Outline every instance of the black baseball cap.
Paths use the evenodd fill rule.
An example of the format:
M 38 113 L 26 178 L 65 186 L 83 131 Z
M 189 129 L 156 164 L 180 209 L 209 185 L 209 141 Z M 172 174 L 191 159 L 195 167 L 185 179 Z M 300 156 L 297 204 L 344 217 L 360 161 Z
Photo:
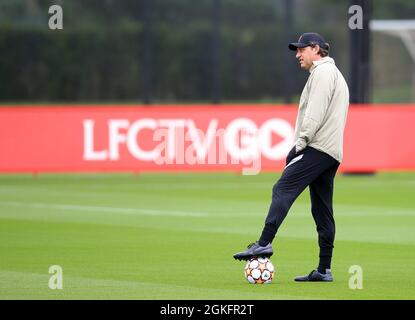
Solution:
M 321 48 L 329 50 L 329 45 L 322 36 L 317 33 L 303 33 L 298 40 L 298 42 L 293 42 L 289 44 L 289 49 L 296 52 L 297 48 L 303 48 L 314 44 L 318 44 Z

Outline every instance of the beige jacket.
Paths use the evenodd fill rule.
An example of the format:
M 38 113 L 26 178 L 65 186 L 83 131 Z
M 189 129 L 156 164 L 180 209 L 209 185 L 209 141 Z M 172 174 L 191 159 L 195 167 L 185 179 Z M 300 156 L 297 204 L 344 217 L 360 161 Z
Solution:
M 329 57 L 325 57 L 315 61 L 309 71 L 310 75 L 301 95 L 295 131 L 295 143 L 297 152 L 308 146 L 312 147 L 328 154 L 340 162 L 342 162 L 343 156 L 343 138 L 349 103 L 349 93 L 347 84 L 344 78 L 336 66 L 334 60 Z

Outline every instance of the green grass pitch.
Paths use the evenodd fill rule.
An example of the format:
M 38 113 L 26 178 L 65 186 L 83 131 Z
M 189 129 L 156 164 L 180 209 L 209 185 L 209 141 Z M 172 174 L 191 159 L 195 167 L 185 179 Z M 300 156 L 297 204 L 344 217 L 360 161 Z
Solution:
M 305 274 L 318 265 L 318 250 L 315 226 L 311 216 L 308 189 L 302 194 L 291 209 L 273 244 L 275 254 L 271 259 L 276 268 L 276 275 L 271 285 L 251 285 L 244 279 L 243 270 L 245 263 L 233 260 L 232 255 L 259 237 L 270 201 L 272 185 L 279 178 L 279 173 L 266 173 L 255 176 L 215 173 L 193 174 L 112 174 L 42 175 L 35 177 L 28 175 L 0 175 L 0 299 L 202 299 L 415 299 L 415 173 L 384 173 L 373 176 L 348 176 L 338 175 L 335 181 L 335 213 L 337 229 L 332 269 L 335 281 L 331 283 L 297 283 L 292 280 L 294 276 Z M 51 275 L 48 271 L 51 265 L 60 265 L 63 271 L 63 290 L 52 290 L 47 286 Z M 363 269 L 363 290 L 349 289 L 349 267 L 357 264 Z

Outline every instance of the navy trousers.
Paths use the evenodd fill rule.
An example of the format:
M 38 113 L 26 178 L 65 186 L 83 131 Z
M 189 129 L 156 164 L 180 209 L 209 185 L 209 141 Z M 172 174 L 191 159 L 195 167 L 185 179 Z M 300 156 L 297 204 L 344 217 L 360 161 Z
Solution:
M 272 192 L 272 200 L 259 243 L 267 243 L 272 242 L 280 226 L 293 203 L 308 185 L 310 191 L 312 215 L 316 224 L 318 236 L 318 242 L 320 249 L 320 259 L 323 257 L 331 258 L 332 254 L 335 235 L 335 223 L 333 215 L 333 200 L 334 178 L 340 163 L 329 155 L 311 147 L 307 147 L 296 155 L 292 151 L 287 157 L 286 166 L 281 177 L 274 186 Z

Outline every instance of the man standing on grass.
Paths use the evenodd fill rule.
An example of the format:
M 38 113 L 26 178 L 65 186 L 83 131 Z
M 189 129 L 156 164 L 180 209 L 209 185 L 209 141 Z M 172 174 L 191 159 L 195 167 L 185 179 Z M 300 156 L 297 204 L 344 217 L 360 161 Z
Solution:
M 272 242 L 280 226 L 293 203 L 306 187 L 309 186 L 311 201 L 311 211 L 317 227 L 318 243 L 320 248 L 318 269 L 313 270 L 309 275 L 296 277 L 294 281 L 333 281 L 331 270 L 331 263 L 335 234 L 335 224 L 332 205 L 333 196 L 334 178 L 343 157 L 343 138 L 349 103 L 349 91 L 344 78 L 337 68 L 333 59 L 329 57 L 329 46 L 320 34 L 314 33 L 304 33 L 297 42 L 289 43 L 289 49 L 296 52 L 296 57 L 299 61 L 301 69 L 309 70 L 310 74 L 301 96 L 295 130 L 295 144 L 287 156 L 286 165 L 280 179 L 274 186 L 272 192 L 272 200 L 262 233 L 258 241 L 248 246 L 247 250 L 235 254 L 234 258 L 240 260 L 247 260 L 253 257 L 269 257 L 273 255 Z

